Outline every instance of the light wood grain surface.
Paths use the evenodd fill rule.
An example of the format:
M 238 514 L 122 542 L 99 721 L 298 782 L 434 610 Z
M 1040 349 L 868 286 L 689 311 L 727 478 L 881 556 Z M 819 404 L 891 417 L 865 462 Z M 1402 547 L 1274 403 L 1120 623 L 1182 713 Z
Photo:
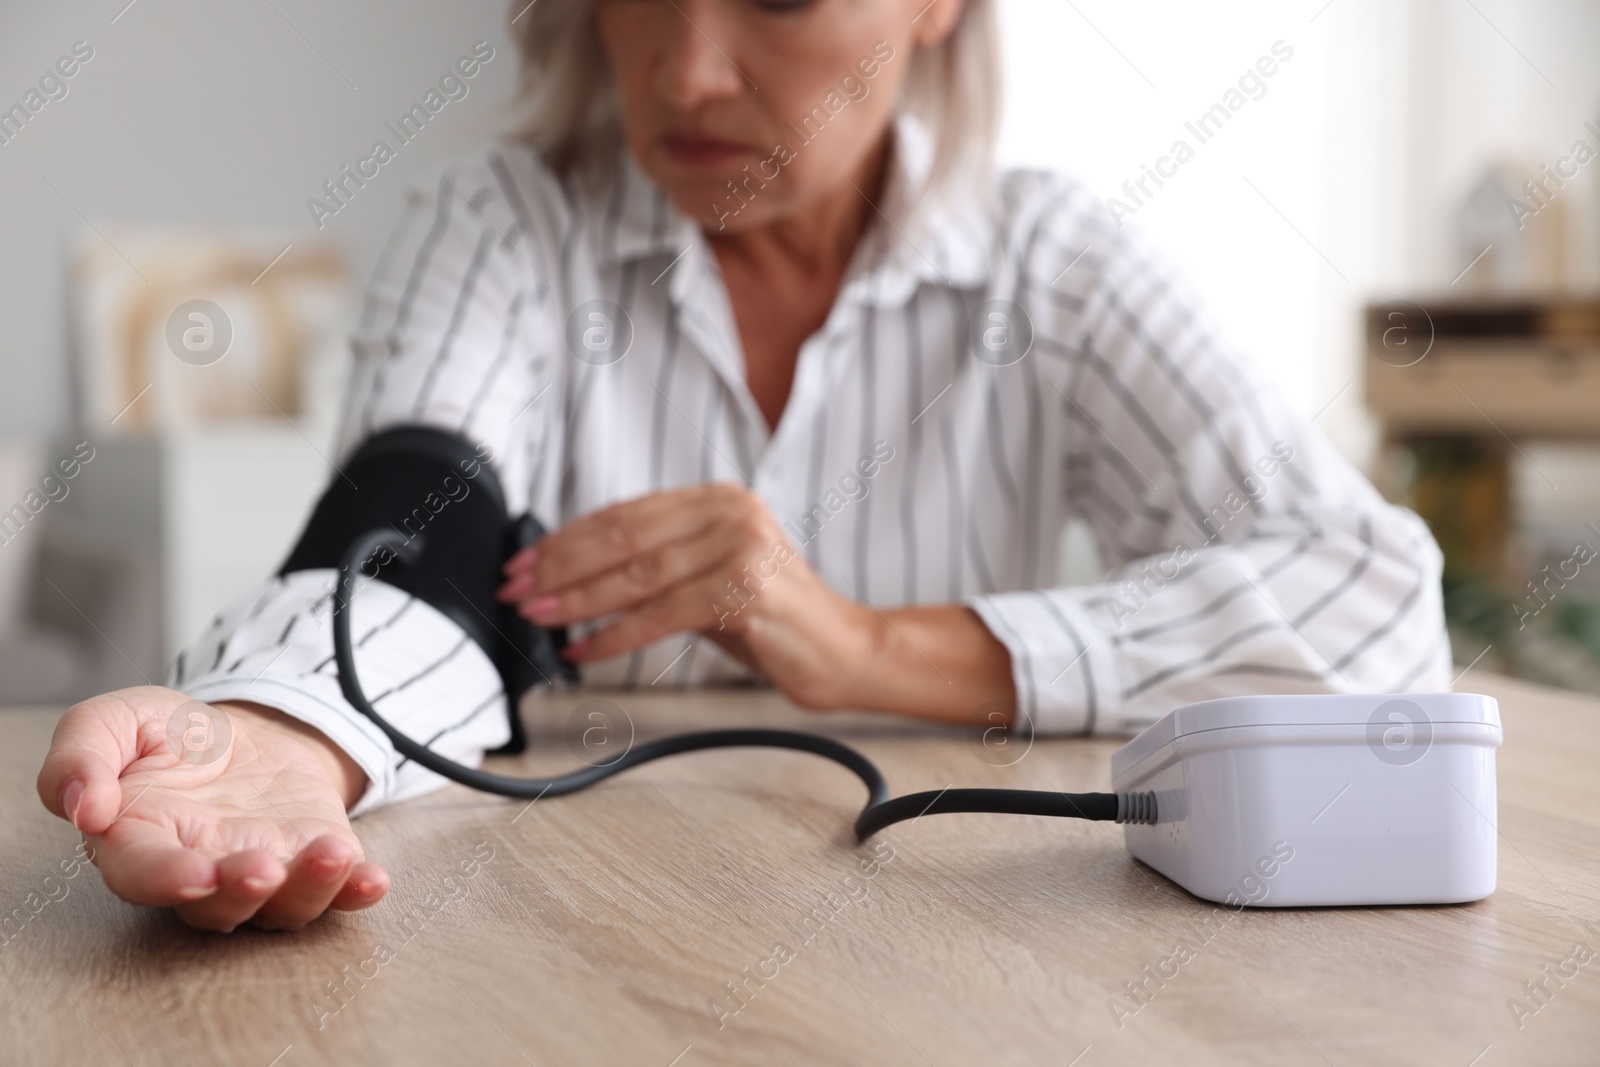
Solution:
M 691 755 L 637 769 L 583 794 L 526 805 L 453 788 L 358 821 L 366 850 L 395 875 L 389 899 L 367 913 L 336 916 L 295 934 L 205 935 L 111 897 L 91 867 L 66 877 L 79 838 L 39 806 L 32 785 L 57 712 L 0 711 L 0 908 L 13 915 L 0 943 L 0 1056 L 6 1064 L 627 1064 L 656 1067 L 720 1064 L 1028 1065 L 1185 1064 L 1600 1064 L 1600 955 L 1560 982 L 1547 979 L 1582 944 L 1600 953 L 1600 701 L 1477 674 L 1459 684 L 1502 700 L 1499 888 L 1487 902 L 1454 907 L 1222 912 L 1209 941 L 1199 923 L 1214 910 L 1125 856 L 1115 826 L 1013 816 L 941 815 L 890 828 L 874 849 L 855 846 L 848 831 L 864 792 L 848 772 L 806 754 L 741 750 Z M 895 793 L 957 785 L 1108 789 L 1112 740 L 1040 740 L 1010 767 L 967 735 L 867 717 L 806 715 L 762 691 L 614 696 L 641 739 L 705 725 L 758 724 L 818 729 L 855 743 L 883 768 Z M 538 774 L 573 764 L 571 714 L 590 694 L 546 700 L 532 710 L 540 752 L 501 766 Z M 1110 1002 L 1182 942 L 1194 956 L 1119 1025 Z M 1541 1006 L 1523 984 L 1544 981 Z M 1538 1011 L 1513 1016 L 1511 997 Z

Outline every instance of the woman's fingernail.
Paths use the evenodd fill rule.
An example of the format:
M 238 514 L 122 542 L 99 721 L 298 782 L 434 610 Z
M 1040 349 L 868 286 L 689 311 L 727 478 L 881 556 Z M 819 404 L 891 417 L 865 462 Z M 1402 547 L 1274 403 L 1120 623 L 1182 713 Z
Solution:
M 187 902 L 205 898 L 215 893 L 218 887 L 214 886 L 192 886 L 180 888 L 176 895 Z
M 510 573 L 515 569 L 530 568 L 534 565 L 537 559 L 537 548 L 530 547 L 513 554 L 503 565 L 503 572 Z
M 241 878 L 241 885 L 252 892 L 260 893 L 272 889 L 275 883 L 266 879 L 259 878 L 251 876 Z
M 354 884 L 354 888 L 359 895 L 366 896 L 373 894 L 377 888 L 377 883 L 370 881 L 359 881 Z
M 498 595 L 501 600 L 514 601 L 519 600 L 534 592 L 535 588 L 531 576 L 519 575 L 506 580 L 498 590 Z
M 559 597 L 554 594 L 545 594 L 524 602 L 524 609 L 526 614 L 536 618 L 549 615 L 555 612 L 559 606 Z
M 76 778 L 70 778 L 64 784 L 60 793 L 60 804 L 68 819 L 76 829 L 78 825 L 77 821 L 78 811 L 84 790 L 84 784 Z
M 345 866 L 324 857 L 319 857 L 312 860 L 310 864 L 311 872 L 316 880 L 323 883 L 330 883 L 341 877 L 345 871 Z

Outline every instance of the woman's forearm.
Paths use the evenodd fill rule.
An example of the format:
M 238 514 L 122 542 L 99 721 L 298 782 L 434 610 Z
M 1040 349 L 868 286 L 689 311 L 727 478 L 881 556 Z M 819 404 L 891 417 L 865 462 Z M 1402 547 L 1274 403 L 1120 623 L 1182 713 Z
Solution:
M 999 709 L 1008 724 L 1014 713 L 1015 693 L 1009 652 L 971 609 L 961 605 L 935 605 L 880 611 L 869 608 L 870 653 L 851 686 L 849 705 L 944 722 L 993 725 L 997 721 L 991 714 Z

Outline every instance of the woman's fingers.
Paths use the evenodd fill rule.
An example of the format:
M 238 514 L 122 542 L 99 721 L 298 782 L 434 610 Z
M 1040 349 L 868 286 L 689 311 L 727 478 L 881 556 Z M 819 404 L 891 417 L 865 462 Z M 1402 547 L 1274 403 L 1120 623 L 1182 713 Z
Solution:
M 331 907 L 336 910 L 353 911 L 372 906 L 385 897 L 390 885 L 389 873 L 381 866 L 368 860 L 356 864 L 349 874 L 343 886 L 332 902 Z
M 318 918 L 330 907 L 355 911 L 381 901 L 389 886 L 389 875 L 380 865 L 360 860 L 358 845 L 343 836 L 324 835 L 305 847 L 288 865 L 261 848 L 239 851 L 215 860 L 203 853 L 179 846 L 174 830 L 139 820 L 119 820 L 104 837 L 90 839 L 94 858 L 110 891 L 131 903 L 149 906 L 173 906 L 182 920 L 195 928 L 226 932 L 249 920 L 266 929 L 297 929 Z
M 266 929 L 297 929 L 317 918 L 329 907 L 345 885 L 347 878 L 359 860 L 359 848 L 347 838 L 329 834 L 311 841 L 290 863 L 284 883 L 254 914 L 253 923 Z
M 567 649 L 567 656 L 577 662 L 597 661 L 643 648 L 671 634 L 715 629 L 719 621 L 714 574 L 706 574 L 697 579 L 677 586 L 630 611 L 615 622 L 595 632 Z
M 535 567 L 538 557 L 538 545 L 531 545 L 512 555 L 501 567 L 505 580 L 498 591 L 499 599 L 503 602 L 513 602 L 530 594 L 533 590 L 535 582 Z
M 174 828 L 125 817 L 113 823 L 103 835 L 89 837 L 88 842 L 93 851 L 93 861 L 100 870 L 105 884 L 115 894 L 131 903 L 150 906 L 167 906 L 187 903 L 213 895 L 218 885 L 217 863 L 197 850 L 182 847 Z
M 524 571 L 532 567 L 537 557 L 538 552 L 537 545 L 531 545 L 519 550 L 507 559 L 502 566 L 502 571 L 508 575 L 510 575 Z
M 230 854 L 216 861 L 217 885 L 215 892 L 197 901 L 178 904 L 175 910 L 183 922 L 200 929 L 228 932 L 253 916 L 285 883 L 287 876 L 285 865 L 276 857 L 260 848 Z
M 102 833 L 119 813 L 123 801 L 118 776 L 138 755 L 139 714 L 115 694 L 97 697 L 78 704 L 67 711 L 58 724 L 35 786 L 46 808 L 88 834 Z
M 743 541 L 732 524 L 714 522 L 688 537 L 637 554 L 619 566 L 556 592 L 541 593 L 520 602 L 519 613 L 539 624 L 549 626 L 594 619 L 639 605 L 735 556 Z
M 534 581 L 521 595 L 533 590 L 548 594 L 620 566 L 638 555 L 691 536 L 740 505 L 739 498 L 749 494 L 735 486 L 704 485 L 657 493 L 617 504 L 571 522 L 541 540 L 530 572 Z

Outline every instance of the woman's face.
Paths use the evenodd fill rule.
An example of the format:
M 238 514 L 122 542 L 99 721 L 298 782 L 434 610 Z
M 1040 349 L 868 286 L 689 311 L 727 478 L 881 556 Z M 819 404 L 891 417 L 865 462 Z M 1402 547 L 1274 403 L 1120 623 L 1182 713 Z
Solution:
M 746 0 L 597 0 L 598 29 L 619 88 L 626 138 L 637 161 L 680 210 L 714 232 L 735 232 L 778 219 L 854 179 L 890 124 L 895 97 L 916 49 L 937 44 L 950 32 L 960 14 L 961 0 Z

